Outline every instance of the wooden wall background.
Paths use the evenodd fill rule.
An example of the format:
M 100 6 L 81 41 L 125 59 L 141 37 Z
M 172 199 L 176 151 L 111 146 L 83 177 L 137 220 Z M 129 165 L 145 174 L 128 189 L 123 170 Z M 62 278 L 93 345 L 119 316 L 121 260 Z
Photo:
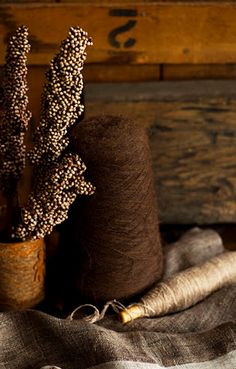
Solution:
M 0 66 L 4 63 L 5 46 L 7 37 L 17 25 L 25 24 L 30 28 L 32 50 L 29 60 L 30 105 L 33 112 L 34 121 L 38 120 L 40 108 L 40 96 L 44 80 L 44 74 L 51 59 L 57 50 L 60 43 L 66 36 L 69 26 L 79 25 L 88 31 L 94 41 L 94 46 L 88 49 L 88 59 L 84 70 L 86 115 L 106 113 L 127 115 L 139 124 L 146 127 L 149 133 L 152 152 L 156 186 L 158 192 L 161 221 L 165 224 L 199 224 L 234 223 L 236 218 L 236 21 L 236 1 L 197 1 L 192 0 L 178 1 L 132 1 L 126 0 L 104 1 L 49 1 L 18 1 L 14 3 L 0 0 Z

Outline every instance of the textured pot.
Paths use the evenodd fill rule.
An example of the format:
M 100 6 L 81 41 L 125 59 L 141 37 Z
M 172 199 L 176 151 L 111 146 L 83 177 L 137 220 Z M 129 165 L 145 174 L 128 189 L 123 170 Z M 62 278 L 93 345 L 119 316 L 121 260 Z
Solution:
M 37 239 L 37 240 L 15 243 L 0 243 L 0 310 L 2 311 L 29 308 L 33 307 L 43 300 L 44 296 L 45 259 L 45 244 L 43 239 Z

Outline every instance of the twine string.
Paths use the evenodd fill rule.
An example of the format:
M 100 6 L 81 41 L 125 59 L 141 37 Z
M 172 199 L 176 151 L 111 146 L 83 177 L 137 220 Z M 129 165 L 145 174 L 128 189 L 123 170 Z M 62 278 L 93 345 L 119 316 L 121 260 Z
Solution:
M 162 316 L 166 314 L 180 311 L 192 306 L 205 298 L 215 291 L 221 288 L 236 282 L 236 251 L 224 252 L 223 254 L 216 256 L 200 265 L 194 266 L 180 272 L 160 283 L 158 283 L 144 296 L 138 304 L 132 304 L 128 310 L 132 316 L 132 307 L 140 307 L 139 315 L 134 318 L 147 316 L 150 317 Z
M 102 320 L 105 316 L 109 307 L 111 307 L 116 314 L 117 312 L 117 314 L 121 311 L 126 311 L 128 315 L 130 315 L 131 320 L 133 318 L 132 317 L 127 308 L 120 302 L 115 299 L 114 300 L 108 301 L 103 307 L 100 313 L 99 309 L 94 305 L 92 304 L 83 304 L 75 308 L 72 312 L 67 318 L 67 319 L 72 321 L 76 319 L 75 316 L 78 311 L 84 308 L 90 307 L 95 310 L 94 311 L 93 313 L 85 316 L 81 318 L 81 317 L 77 318 L 77 319 L 85 321 L 92 324 Z
M 91 304 L 82 304 L 74 309 L 71 314 L 67 317 L 67 319 L 72 321 L 75 320 L 75 315 L 78 311 L 88 307 L 90 307 L 95 310 L 94 311 L 93 313 L 83 317 L 84 318 L 78 318 L 92 324 L 100 320 L 100 313 L 98 309 L 95 305 Z
M 134 306 L 138 306 L 142 311 L 143 309 L 143 316 L 145 317 L 149 317 L 150 315 L 154 315 L 155 313 L 155 312 L 154 308 L 150 305 L 149 305 L 144 301 L 145 302 L 140 302 L 131 304 L 126 308 L 126 312 L 128 311 L 129 313 L 129 310 L 128 309 Z M 133 320 L 133 316 L 132 319 L 130 320 Z M 129 315 L 131 315 L 130 313 Z
M 137 303 L 130 304 L 127 308 L 117 300 L 108 301 L 104 306 L 101 312 L 93 305 L 89 305 L 95 309 L 95 314 L 85 318 L 87 322 L 93 323 L 103 319 L 110 305 L 115 313 L 120 313 L 121 321 L 128 322 L 140 317 L 148 317 L 161 316 L 170 313 L 174 313 L 185 309 L 193 305 L 202 300 L 213 292 L 221 288 L 236 282 L 236 252 L 224 252 L 199 265 L 191 267 L 178 273 L 162 282 L 158 283 Z M 75 311 L 82 307 L 87 305 L 83 305 L 75 310 Z

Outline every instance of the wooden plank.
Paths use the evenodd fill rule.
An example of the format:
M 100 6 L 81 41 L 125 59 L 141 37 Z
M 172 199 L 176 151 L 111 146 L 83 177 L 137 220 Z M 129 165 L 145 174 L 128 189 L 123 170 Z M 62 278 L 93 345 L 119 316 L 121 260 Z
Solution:
M 101 1 L 104 3 L 116 4 L 115 5 L 118 3 L 119 4 L 124 4 L 133 5 L 135 1 L 135 3 L 150 3 L 154 1 L 150 0 L 134 0 L 136 1 L 128 0 L 111 0 L 103 1 L 105 0 Z M 60 3 L 81 3 L 81 0 L 60 0 Z M 91 0 L 88 2 L 95 4 L 101 4 L 101 2 L 100 0 Z M 157 2 L 169 2 L 169 0 L 160 0 Z M 178 0 L 172 0 L 172 2 L 181 2 Z M 189 1 L 193 1 L 191 0 L 187 0 L 187 2 Z M 195 1 L 197 0 L 193 0 Z
M 125 65 L 121 66 L 119 65 L 93 64 L 86 64 L 83 71 L 84 81 L 85 84 L 89 82 L 118 82 L 151 81 L 160 80 L 160 66 L 156 65 Z M 29 90 L 28 94 L 29 98 L 29 107 L 33 114 L 32 120 L 34 125 L 39 120 L 40 112 L 40 103 L 43 86 L 45 82 L 45 74 L 48 69 L 48 66 L 30 66 L 28 69 L 28 80 Z M 3 67 L 0 66 L 0 92 L 1 90 L 1 85 L 3 74 Z
M 86 116 L 105 114 L 123 114 L 148 130 L 150 137 L 156 188 L 158 194 L 161 222 L 165 224 L 194 224 L 233 223 L 236 218 L 236 115 L 236 93 L 235 82 L 229 81 L 187 81 L 179 82 L 87 84 L 85 88 L 85 96 Z M 42 88 L 45 68 L 35 68 L 35 72 L 29 74 L 30 98 L 30 106 L 33 111 L 33 124 L 38 121 L 40 106 L 40 96 Z
M 198 82 L 166 82 L 139 84 L 111 84 L 87 85 L 85 98 L 86 104 L 86 116 L 101 114 L 122 114 L 148 129 L 152 154 L 156 188 L 158 194 L 161 222 L 166 223 L 198 224 L 214 223 L 235 222 L 236 216 L 236 105 L 236 92 L 235 83 L 228 81 L 202 81 Z
M 94 46 L 88 51 L 88 61 L 92 63 L 102 62 L 109 63 L 133 64 L 192 63 L 236 63 L 236 3 L 226 1 L 209 3 L 203 2 L 141 2 L 133 3 L 87 2 L 82 1 L 72 4 L 20 4 L 16 5 L 4 4 L 0 6 L 0 64 L 3 63 L 6 36 L 19 24 L 26 24 L 30 29 L 31 34 L 32 52 L 28 62 L 35 65 L 47 64 L 58 48 L 60 41 L 65 38 L 69 27 L 78 24 L 88 31 L 94 40 Z
M 167 64 L 162 66 L 162 78 L 165 80 L 175 80 L 198 79 L 236 79 L 236 64 L 218 64 L 214 65 L 206 64 L 186 64 L 182 65 L 174 64 Z
M 114 84 L 110 83 L 98 84 L 92 84 L 85 86 L 86 98 L 92 101 L 105 102 L 112 102 L 112 101 L 125 103 L 127 101 L 132 100 L 136 102 L 148 102 L 152 101 L 159 102 L 179 102 L 183 101 L 190 102 L 198 100 L 207 100 L 212 98 L 229 100 L 227 99 L 236 99 L 236 89 L 235 82 L 225 80 L 217 81 L 210 80 L 208 81 L 186 81 L 182 82 L 178 81 L 165 81 L 158 83 L 120 83 Z
M 27 3 L 38 3 L 38 1 L 36 0 L 19 0 L 15 1 L 11 0 L 0 0 L 0 5 L 3 4 L 10 4 L 8 3 L 12 4 Z M 54 0 L 40 0 L 40 3 L 56 3 L 60 1 Z
M 103 64 L 98 63 L 94 64 L 89 64 L 87 63 L 84 68 L 84 72 L 83 73 L 85 82 L 119 82 L 152 81 L 156 81 L 160 79 L 160 65 L 145 64 L 141 65 L 137 65 Z

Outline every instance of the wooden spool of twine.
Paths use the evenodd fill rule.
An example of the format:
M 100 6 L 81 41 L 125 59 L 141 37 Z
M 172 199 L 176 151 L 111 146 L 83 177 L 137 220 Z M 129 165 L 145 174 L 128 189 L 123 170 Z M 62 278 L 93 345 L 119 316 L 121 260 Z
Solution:
M 223 287 L 236 283 L 236 252 L 226 252 L 212 258 L 201 264 L 190 267 L 176 274 L 157 284 L 146 294 L 140 299 L 140 301 L 125 309 L 120 314 L 120 318 L 123 323 L 127 323 L 135 319 L 143 317 L 156 317 L 171 313 L 175 313 L 186 309 L 201 301 L 212 293 Z
M 31 308 L 38 304 L 44 297 L 44 282 L 45 268 L 44 264 L 45 258 L 45 245 L 43 239 L 37 239 L 37 240 L 14 243 L 0 243 L 0 309 L 3 311 L 27 308 Z
M 138 127 L 132 122 L 121 117 L 107 116 L 101 116 L 82 121 L 73 131 L 71 139 L 74 148 L 80 155 L 86 164 L 89 180 L 95 185 L 96 190 L 94 195 L 80 203 L 73 217 L 73 234 L 77 239 L 77 290 L 82 297 L 95 304 L 105 302 L 111 299 L 126 299 L 143 292 L 155 282 L 161 278 L 163 270 L 163 260 L 159 229 L 156 201 L 148 138 L 144 129 Z

